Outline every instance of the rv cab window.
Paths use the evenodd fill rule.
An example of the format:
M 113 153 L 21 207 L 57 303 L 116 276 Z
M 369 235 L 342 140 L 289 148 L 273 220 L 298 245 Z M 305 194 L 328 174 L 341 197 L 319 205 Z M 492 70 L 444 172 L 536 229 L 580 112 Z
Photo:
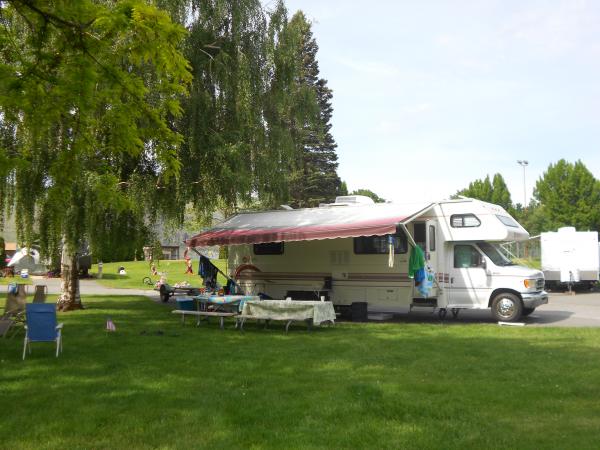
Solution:
M 273 242 L 269 243 L 253 244 L 253 250 L 255 255 L 280 255 L 284 253 L 284 242 Z
M 363 236 L 354 238 L 354 254 L 386 254 L 389 252 L 388 245 L 388 235 L 383 236 Z M 407 252 L 408 245 L 406 236 L 400 228 L 398 228 L 394 236 L 394 253 L 399 254 Z
M 479 227 L 481 223 L 479 219 L 473 214 L 456 214 L 451 216 L 450 221 L 451 227 L 456 228 Z
M 470 245 L 455 245 L 454 250 L 454 268 L 463 268 L 482 267 L 482 255 L 474 246 Z

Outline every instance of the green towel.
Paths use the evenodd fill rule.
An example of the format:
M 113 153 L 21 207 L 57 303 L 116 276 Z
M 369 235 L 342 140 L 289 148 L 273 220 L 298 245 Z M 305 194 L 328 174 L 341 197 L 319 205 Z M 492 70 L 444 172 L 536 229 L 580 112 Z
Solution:
M 417 245 L 418 246 L 412 247 L 408 265 L 408 274 L 409 278 L 414 278 L 415 273 L 419 270 L 425 268 L 425 259 L 424 254 L 421 248 Z

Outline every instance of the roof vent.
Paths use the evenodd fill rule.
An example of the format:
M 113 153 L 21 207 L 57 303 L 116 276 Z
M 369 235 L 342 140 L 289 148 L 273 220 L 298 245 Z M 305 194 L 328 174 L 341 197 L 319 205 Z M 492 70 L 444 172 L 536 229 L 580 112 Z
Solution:
M 350 195 L 348 196 L 338 196 L 335 200 L 335 204 L 346 204 L 350 205 L 365 204 L 374 204 L 374 201 L 369 197 L 361 195 Z

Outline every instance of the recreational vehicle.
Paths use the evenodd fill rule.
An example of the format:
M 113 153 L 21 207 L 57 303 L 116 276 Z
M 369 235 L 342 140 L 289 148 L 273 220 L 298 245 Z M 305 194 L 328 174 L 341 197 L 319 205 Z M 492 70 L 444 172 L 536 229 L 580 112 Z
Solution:
M 367 304 L 370 312 L 400 312 L 417 307 L 431 308 L 443 318 L 450 310 L 455 316 L 463 309 L 490 309 L 498 321 L 517 321 L 521 316 L 531 314 L 537 306 L 547 303 L 548 297 L 544 289 L 544 277 L 541 271 L 513 264 L 498 248 L 499 242 L 528 240 L 528 232 L 500 206 L 468 198 L 431 203 L 377 204 L 361 196 L 337 197 L 335 203 L 313 208 L 236 214 L 221 224 L 190 239 L 188 246 L 229 245 L 229 273 L 247 293 L 261 293 L 272 298 L 314 299 L 325 298 L 342 310 L 357 304 Z M 431 290 L 421 289 L 409 274 L 413 251 L 420 254 Z
M 596 284 L 599 278 L 600 269 L 598 235 L 598 231 L 578 231 L 573 227 L 564 227 L 555 232 L 544 232 L 540 234 L 541 248 L 541 264 L 548 288 L 555 288 L 562 287 L 591 288 Z

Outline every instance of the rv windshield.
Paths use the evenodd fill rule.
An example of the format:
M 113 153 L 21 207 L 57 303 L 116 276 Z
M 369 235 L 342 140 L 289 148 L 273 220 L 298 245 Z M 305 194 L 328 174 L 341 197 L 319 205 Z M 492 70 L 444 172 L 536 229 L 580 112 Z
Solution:
M 477 245 L 493 263 L 497 266 L 504 266 L 515 265 L 511 261 L 504 256 L 500 250 L 497 245 L 486 242 L 478 242 Z

